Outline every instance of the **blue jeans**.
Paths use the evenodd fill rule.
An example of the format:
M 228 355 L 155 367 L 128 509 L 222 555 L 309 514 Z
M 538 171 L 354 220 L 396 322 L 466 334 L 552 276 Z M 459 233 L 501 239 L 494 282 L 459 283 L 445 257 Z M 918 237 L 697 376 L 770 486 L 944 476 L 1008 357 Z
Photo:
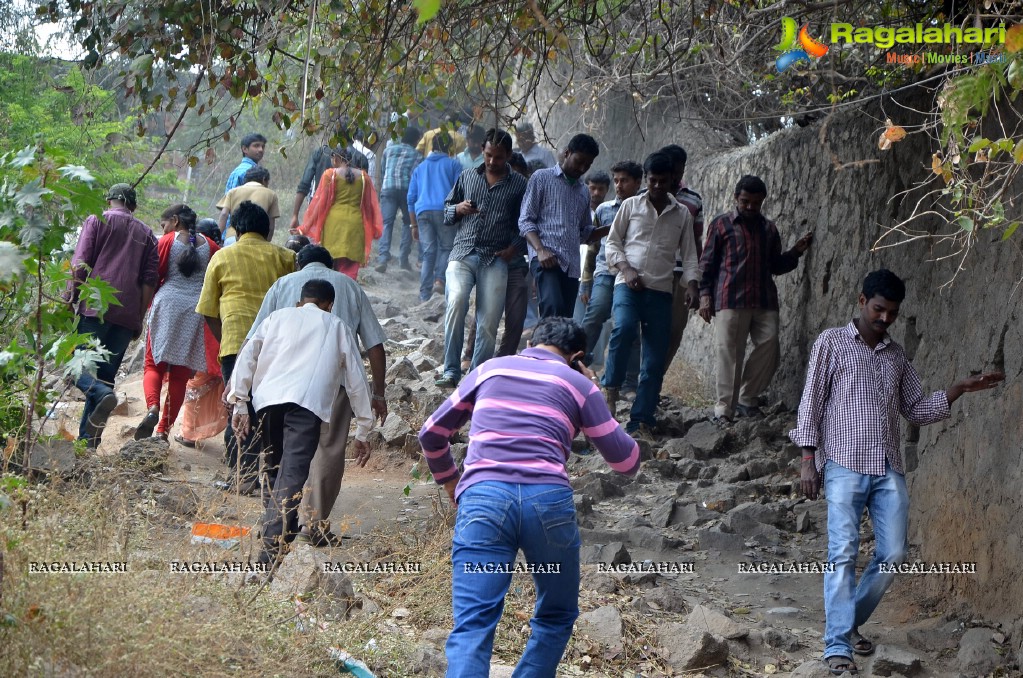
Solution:
M 478 565 L 513 563 L 520 547 L 528 563 L 557 563 L 560 572 L 532 574 L 537 593 L 537 601 L 530 624 L 532 632 L 512 678 L 553 678 L 578 616 L 579 558 L 580 541 L 571 489 L 563 485 L 510 483 L 484 480 L 469 487 L 459 495 L 456 522 L 452 544 L 452 596 L 454 627 L 446 643 L 447 678 L 488 676 L 495 630 L 503 610 L 504 599 L 512 579 L 512 573 L 466 572 L 467 567 L 480 569 Z
M 444 270 L 437 267 L 440 228 L 443 227 L 443 211 L 425 211 L 417 214 L 420 249 L 420 301 L 426 301 L 432 294 L 434 279 L 443 279 Z
M 86 423 L 101 399 L 112 393 L 116 374 L 122 362 L 126 350 L 134 335 L 134 330 L 115 324 L 102 322 L 96 317 L 79 316 L 78 333 L 95 337 L 110 354 L 106 361 L 98 364 L 95 376 L 83 372 L 76 383 L 77 388 L 85 395 L 85 403 L 80 424 L 79 438 L 87 440 L 90 447 L 96 447 L 100 442 L 99 438 L 89 439 L 86 430 Z
M 407 200 L 407 188 L 403 189 L 388 189 L 380 192 L 379 200 L 383 221 L 383 233 L 378 245 L 378 263 L 382 264 L 387 262 L 392 258 L 390 253 L 392 236 L 392 228 L 399 210 L 403 218 L 399 251 L 399 262 L 408 263 L 412 245 L 411 225 Z
M 478 254 L 473 253 L 462 259 L 449 261 L 446 275 L 447 282 L 445 290 L 446 306 L 444 333 L 445 345 L 444 375 L 452 377 L 457 381 L 461 377 L 460 357 L 464 340 L 465 318 L 469 308 L 471 290 L 476 287 L 476 315 L 477 331 L 470 370 L 474 369 L 494 356 L 497 330 L 504 308 L 508 274 L 507 262 L 497 257 L 487 266 L 481 266 Z
M 882 573 L 879 567 L 881 563 L 896 564 L 904 562 L 907 549 L 907 522 L 909 498 L 904 476 L 893 471 L 886 462 L 885 476 L 865 475 L 851 471 L 829 460 L 825 464 L 823 485 L 828 505 L 828 561 L 834 565 L 835 571 L 824 575 L 824 600 L 826 619 L 824 639 L 826 657 L 837 656 L 854 657 L 849 634 L 868 620 L 894 578 L 894 573 Z M 865 507 L 869 510 L 875 538 L 875 553 L 857 584 L 855 571 L 859 545 L 860 522 Z
M 559 267 L 548 269 L 542 268 L 537 259 L 533 257 L 530 261 L 530 269 L 536 282 L 538 296 L 539 314 L 540 318 L 555 316 L 571 318 L 578 294 L 579 282 L 578 278 L 570 278 L 566 272 Z
M 622 284 L 614 287 L 612 312 L 614 316 L 615 327 L 612 331 L 604 379 L 604 387 L 619 388 L 624 382 L 631 350 L 637 334 L 641 330 L 641 360 L 638 386 L 627 429 L 633 432 L 640 424 L 655 425 L 655 415 L 664 375 L 667 350 L 670 341 L 672 294 L 649 289 L 633 290 Z
M 443 212 L 440 212 L 441 216 L 437 230 L 438 248 L 435 270 L 435 280 L 439 280 L 446 283 L 445 278 L 450 255 L 458 229 L 458 224 L 451 225 L 445 224 L 443 218 Z
M 615 276 L 610 274 L 600 274 L 594 279 L 590 298 L 582 323 L 587 338 L 586 353 L 583 362 L 588 365 L 606 365 L 603 353 L 606 346 L 609 342 L 609 335 L 612 330 L 605 322 L 611 317 Z M 638 381 L 638 375 L 640 368 L 640 339 L 637 333 L 631 349 L 623 385 L 627 387 L 635 387 Z M 603 343 L 601 347 L 601 337 L 605 327 L 609 327 Z

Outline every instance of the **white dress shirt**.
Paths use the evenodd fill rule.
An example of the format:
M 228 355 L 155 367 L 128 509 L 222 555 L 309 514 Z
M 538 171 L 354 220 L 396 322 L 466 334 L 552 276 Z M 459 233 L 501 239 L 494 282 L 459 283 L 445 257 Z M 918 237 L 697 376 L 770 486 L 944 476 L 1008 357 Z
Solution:
M 676 251 L 683 267 L 683 277 L 686 282 L 699 280 L 700 274 L 693 229 L 693 218 L 689 210 L 669 194 L 669 204 L 659 214 L 645 193 L 623 201 L 616 215 L 606 242 L 606 255 L 608 267 L 613 270 L 618 264 L 626 263 L 637 271 L 644 286 L 653 290 L 672 293 Z M 618 272 L 615 285 L 624 284 L 624 273 Z
M 257 412 L 271 405 L 293 403 L 307 409 L 325 422 L 329 421 L 333 403 L 343 386 L 346 390 L 357 423 L 356 438 L 364 442 L 373 427 L 369 388 L 355 337 L 344 322 L 311 302 L 299 307 L 284 308 L 270 314 L 258 327 L 239 353 L 231 381 L 227 401 L 234 406 L 236 414 L 246 414 L 250 390 L 254 408 Z
M 375 186 L 379 192 L 380 180 L 377 172 L 378 166 L 377 156 L 373 150 L 358 140 L 354 140 L 351 145 L 357 150 L 366 156 L 368 163 L 368 172 Z

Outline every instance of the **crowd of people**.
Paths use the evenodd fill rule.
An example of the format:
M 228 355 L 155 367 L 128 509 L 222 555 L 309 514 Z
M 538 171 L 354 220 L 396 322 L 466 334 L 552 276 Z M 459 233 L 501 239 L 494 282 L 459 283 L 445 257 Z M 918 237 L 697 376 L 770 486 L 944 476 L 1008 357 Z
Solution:
M 533 126 L 519 123 L 513 135 L 499 128 L 407 130 L 378 154 L 358 133 L 348 143 L 313 151 L 297 190 L 286 248 L 271 243 L 280 207 L 262 162 L 267 139 L 255 133 L 242 139 L 242 161 L 228 177 L 216 222 L 179 203 L 160 215 L 161 238 L 134 216 L 138 196 L 126 183 L 108 189 L 109 210 L 85 220 L 73 259 L 68 299 L 79 315 L 78 333 L 93 337 L 109 352 L 94 375 L 83 373 L 77 384 L 86 397 L 79 436 L 96 448 L 117 400 L 112 384 L 129 343 L 145 334 L 144 388 L 147 410 L 134 436 L 167 438 L 182 409 L 181 445 L 224 433 L 230 479 L 221 486 L 247 495 L 265 488 L 259 561 L 277 563 L 295 538 L 320 546 L 339 544 L 328 522 L 340 489 L 352 421 L 357 464 L 366 465 L 374 420 L 385 421 L 386 337 L 357 278 L 377 242 L 376 271 L 387 271 L 394 230 L 400 227 L 398 265 L 411 272 L 417 248 L 420 300 L 444 294 L 444 358 L 435 384 L 454 391 L 424 424 L 419 436 L 429 469 L 458 508 L 452 547 L 454 629 L 447 642 L 448 676 L 486 676 L 496 626 L 519 549 L 531 565 L 557 562 L 558 572 L 534 571 L 538 602 L 518 675 L 553 676 L 578 615 L 579 535 L 566 465 L 576 435 L 582 431 L 614 471 L 633 476 L 640 466 L 637 437 L 655 435 L 662 383 L 693 311 L 713 327 L 716 402 L 708 418 L 726 427 L 737 417 L 755 418 L 779 361 L 779 295 L 773 277 L 794 271 L 814 241 L 811 231 L 784 250 L 778 227 L 761 212 L 769 189 L 759 177 L 741 176 L 733 192 L 734 206 L 704 225 L 702 197 L 685 182 L 686 151 L 668 144 L 643 159 L 615 159 L 608 172 L 589 172 L 601 149 L 589 134 L 575 134 L 557 154 L 537 143 Z M 905 296 L 905 285 L 884 269 L 867 275 L 853 322 L 823 333 L 814 345 L 793 442 L 803 449 L 802 488 L 810 499 L 827 489 L 830 573 L 825 576 L 825 657 L 833 673 L 856 668 L 852 658 L 873 648 L 858 632 L 892 580 L 871 570 L 855 580 L 860 516 L 869 507 L 878 536 L 874 564 L 904 559 L 908 503 L 899 443 L 899 414 L 920 426 L 944 418 L 962 393 L 994 387 L 1005 375 L 974 375 L 928 397 L 900 346 L 886 334 Z M 78 289 L 88 277 L 103 279 L 117 290 L 117 303 L 102 313 Z M 460 469 L 450 454 L 451 434 L 471 419 L 468 452 Z M 618 400 L 631 385 L 636 393 L 625 426 L 616 420 Z M 532 325 L 525 350 L 520 350 L 525 326 Z M 479 562 L 502 566 L 478 571 Z

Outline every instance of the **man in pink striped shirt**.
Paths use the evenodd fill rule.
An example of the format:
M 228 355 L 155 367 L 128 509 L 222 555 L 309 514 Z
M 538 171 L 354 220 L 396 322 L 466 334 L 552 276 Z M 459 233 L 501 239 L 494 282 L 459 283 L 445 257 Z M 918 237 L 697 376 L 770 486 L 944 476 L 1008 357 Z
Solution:
M 531 622 L 532 632 L 515 674 L 553 677 L 578 615 L 579 561 L 580 539 L 566 466 L 573 438 L 582 430 L 614 471 L 633 477 L 639 471 L 639 448 L 609 413 L 593 373 L 581 365 L 587 339 L 581 326 L 567 318 L 549 317 L 537 324 L 530 347 L 520 354 L 490 360 L 466 376 L 457 389 L 425 423 L 419 437 L 430 470 L 458 507 L 452 547 L 454 628 L 447 641 L 448 677 L 488 675 L 495 631 L 514 570 L 531 571 L 539 599 Z M 461 475 L 450 453 L 449 438 L 472 416 L 469 446 Z M 521 547 L 527 563 L 514 563 Z

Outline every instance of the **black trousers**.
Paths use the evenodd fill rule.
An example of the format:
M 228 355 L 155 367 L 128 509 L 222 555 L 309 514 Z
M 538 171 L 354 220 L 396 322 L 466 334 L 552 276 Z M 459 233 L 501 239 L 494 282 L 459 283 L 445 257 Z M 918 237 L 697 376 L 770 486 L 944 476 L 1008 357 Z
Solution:
M 545 269 L 540 266 L 538 260 L 534 258 L 530 262 L 530 269 L 536 282 L 538 297 L 540 319 L 554 316 L 571 318 L 574 312 L 575 302 L 578 295 L 579 283 L 578 278 L 570 278 L 559 266 L 549 269 Z
M 227 461 L 229 468 L 233 470 L 241 465 L 240 474 L 242 482 L 255 478 L 258 472 L 259 459 L 263 446 L 263 440 L 257 418 L 250 399 L 248 406 L 250 420 L 252 429 L 245 440 L 240 441 L 236 440 L 230 420 L 224 434 L 224 439 L 227 452 Z M 221 368 L 226 392 L 231 389 L 230 383 L 238 355 L 229 355 L 221 358 Z
M 261 526 L 263 549 L 260 560 L 269 561 L 276 557 L 284 543 L 291 541 L 299 531 L 298 509 L 313 458 L 320 438 L 321 420 L 310 411 L 294 403 L 268 406 L 260 411 L 261 425 L 270 446 L 266 456 L 268 473 L 273 477 L 276 472 L 271 491 L 264 500 L 264 513 Z

